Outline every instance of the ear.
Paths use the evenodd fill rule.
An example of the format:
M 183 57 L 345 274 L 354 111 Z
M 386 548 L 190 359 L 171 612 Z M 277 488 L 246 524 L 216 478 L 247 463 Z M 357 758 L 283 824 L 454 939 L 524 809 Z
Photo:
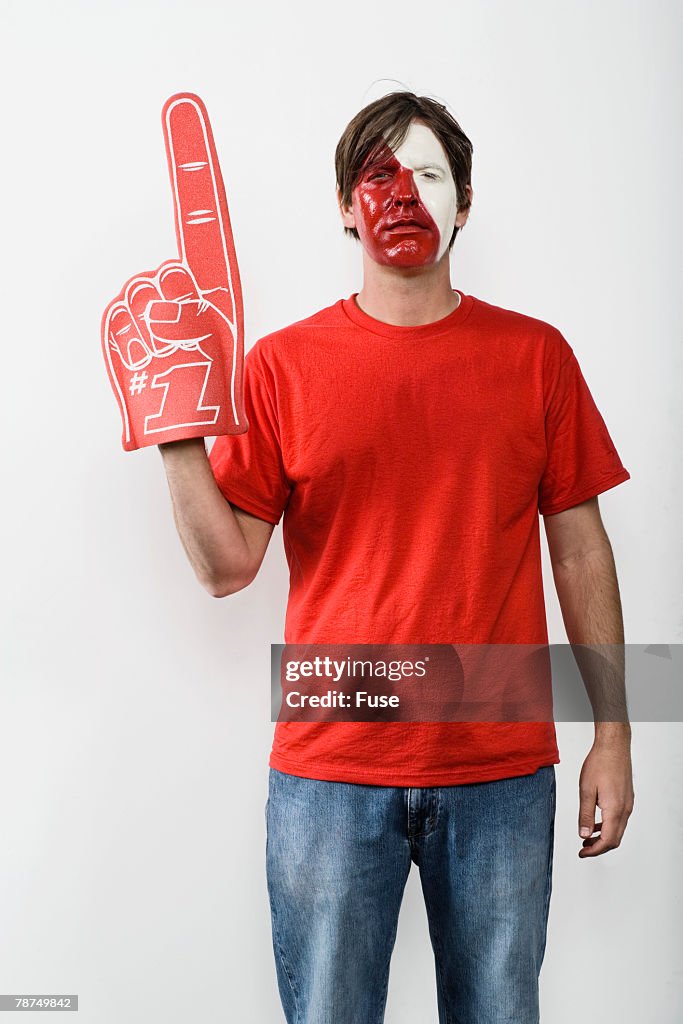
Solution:
M 459 209 L 456 215 L 455 224 L 459 229 L 464 226 L 468 218 L 473 198 L 473 191 L 471 185 L 466 185 L 465 189 L 470 205 L 469 207 L 463 209 Z
M 342 206 L 342 195 L 341 190 L 338 186 L 336 190 L 337 201 L 344 228 L 355 228 L 355 217 L 351 207 Z

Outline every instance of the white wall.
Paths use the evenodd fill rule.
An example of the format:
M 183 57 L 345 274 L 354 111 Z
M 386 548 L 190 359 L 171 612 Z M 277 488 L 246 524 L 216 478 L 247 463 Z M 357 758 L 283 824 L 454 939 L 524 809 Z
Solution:
M 363 104 L 400 85 L 447 102 L 474 143 L 474 206 L 452 255 L 453 284 L 481 298 L 546 319 L 561 329 L 573 347 L 632 479 L 600 500 L 619 566 L 628 641 L 641 644 L 682 642 L 680 505 L 681 263 L 681 5 L 673 2 L 475 3 L 220 4 L 203 1 L 4 2 L 0 10 L 2 105 L 2 390 L 4 579 L 0 745 L 0 992 L 78 992 L 83 1023 L 280 1021 L 264 872 L 266 768 L 273 727 L 269 720 L 269 643 L 281 641 L 288 582 L 279 527 L 256 583 L 233 598 L 215 602 L 197 584 L 175 533 L 161 459 L 155 447 L 126 455 L 99 345 L 100 312 L 128 277 L 175 255 L 175 238 L 159 114 L 166 96 L 183 89 L 199 92 L 209 109 L 226 182 L 244 292 L 248 343 L 359 288 L 361 250 L 343 236 L 334 200 L 333 148 L 347 122 Z M 605 1024 L 676 1023 L 682 1016 L 681 726 L 634 724 L 635 811 L 621 848 L 594 861 L 577 858 L 577 779 L 592 737 L 589 725 L 559 725 L 558 820 L 549 941 L 542 979 L 544 1019 L 559 1024 L 597 1013 Z M 391 974 L 387 1022 L 437 1022 L 433 964 L 416 868 L 406 891 Z M 552 642 L 565 640 L 550 576 L 547 583 Z

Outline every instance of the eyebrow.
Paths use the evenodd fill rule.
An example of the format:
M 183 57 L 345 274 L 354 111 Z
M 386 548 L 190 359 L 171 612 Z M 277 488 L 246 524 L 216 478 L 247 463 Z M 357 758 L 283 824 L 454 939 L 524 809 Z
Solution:
M 366 167 L 365 172 L 366 173 L 374 172 L 382 170 L 391 170 L 390 164 L 387 162 L 379 162 L 375 164 L 370 164 Z M 446 173 L 445 169 L 439 162 L 432 162 L 417 166 L 414 170 L 419 171 L 430 169 L 438 170 L 442 173 Z

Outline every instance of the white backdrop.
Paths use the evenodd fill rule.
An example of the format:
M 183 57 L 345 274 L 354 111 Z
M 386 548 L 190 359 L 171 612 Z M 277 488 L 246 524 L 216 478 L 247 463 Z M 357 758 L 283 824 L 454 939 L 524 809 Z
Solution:
M 474 143 L 474 207 L 452 253 L 452 284 L 471 294 L 552 322 L 571 343 L 632 479 L 600 499 L 617 560 L 628 642 L 682 643 L 681 436 L 681 5 L 674 2 L 535 2 L 344 4 L 223 4 L 200 1 L 1 2 L 2 14 L 2 391 L 4 580 L 0 738 L 0 993 L 78 993 L 86 1024 L 282 1021 L 272 955 L 264 863 L 269 715 L 269 644 L 281 641 L 288 580 L 279 526 L 256 582 L 238 595 L 216 602 L 197 584 L 175 532 L 162 462 L 157 449 L 123 453 L 119 417 L 100 351 L 100 312 L 126 279 L 176 254 L 171 201 L 160 121 L 161 104 L 174 91 L 195 90 L 208 105 L 226 185 L 244 292 L 247 344 L 360 288 L 360 245 L 344 237 L 334 198 L 334 147 L 348 120 L 366 103 L 393 88 L 406 87 L 445 101 Z M 553 899 L 542 983 L 543 1020 L 560 1024 L 598 1013 L 603 1024 L 676 1024 L 683 1014 L 681 726 L 634 723 L 635 809 L 621 848 L 595 860 L 578 860 L 577 780 L 593 734 L 590 725 L 559 725 L 558 808 Z M 403 904 L 389 987 L 388 1024 L 437 1022 L 433 961 L 416 867 L 412 870 Z M 551 642 L 565 639 L 544 549 Z

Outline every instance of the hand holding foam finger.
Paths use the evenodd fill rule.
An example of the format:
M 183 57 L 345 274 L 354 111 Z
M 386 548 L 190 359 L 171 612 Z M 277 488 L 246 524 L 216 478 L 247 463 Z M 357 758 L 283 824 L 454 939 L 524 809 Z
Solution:
M 125 451 L 183 438 L 245 433 L 248 427 L 243 401 L 244 345 L 241 288 L 224 187 L 206 108 L 197 95 L 181 93 L 170 98 L 163 107 L 162 120 L 172 189 L 179 254 L 153 272 L 137 275 L 129 280 L 106 309 L 102 321 L 102 345 L 109 378 L 121 411 Z

